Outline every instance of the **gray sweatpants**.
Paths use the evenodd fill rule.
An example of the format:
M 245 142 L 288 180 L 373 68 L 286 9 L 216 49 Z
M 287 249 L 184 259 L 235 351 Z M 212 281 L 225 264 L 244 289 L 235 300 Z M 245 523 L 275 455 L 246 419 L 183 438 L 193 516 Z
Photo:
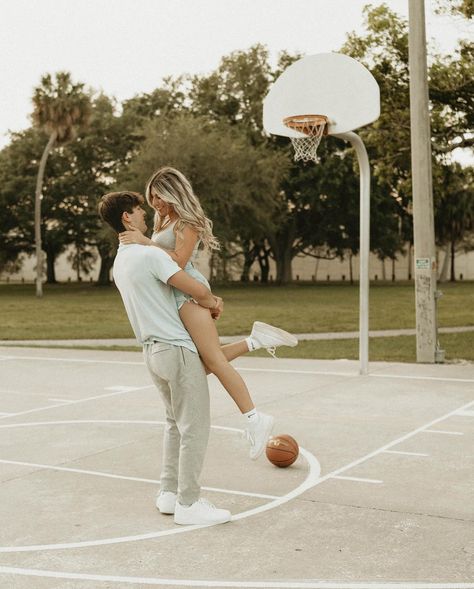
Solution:
M 144 345 L 145 361 L 153 380 L 161 395 L 166 408 L 166 424 L 164 433 L 162 470 L 160 480 L 161 491 L 177 492 L 179 502 L 184 505 L 188 505 L 196 501 L 200 494 L 199 480 L 207 447 L 210 427 L 210 404 L 207 378 L 199 355 L 183 347 L 162 343 L 154 343 Z

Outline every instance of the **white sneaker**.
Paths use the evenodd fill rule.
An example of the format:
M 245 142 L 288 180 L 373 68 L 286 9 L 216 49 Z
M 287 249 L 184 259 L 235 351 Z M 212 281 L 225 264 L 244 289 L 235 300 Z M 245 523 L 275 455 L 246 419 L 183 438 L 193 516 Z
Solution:
M 297 337 L 281 329 L 259 321 L 255 321 L 252 330 L 250 337 L 256 349 L 262 348 L 266 348 L 269 353 L 275 358 L 275 348 L 283 345 L 286 346 L 295 347 L 298 343 Z
M 201 499 L 200 499 L 189 506 L 183 506 L 177 500 L 175 508 L 174 523 L 181 525 L 200 525 L 219 524 L 228 522 L 231 518 L 231 512 L 224 509 L 218 509 L 211 503 L 205 499 Z
M 175 506 L 177 499 L 177 494 L 172 492 L 164 492 L 160 492 L 160 493 L 157 497 L 156 502 L 156 506 L 162 514 L 167 514 L 171 515 L 175 513 Z
M 272 431 L 274 423 L 274 419 L 272 416 L 262 413 L 258 413 L 258 419 L 252 422 L 249 422 L 245 431 L 245 435 L 250 444 L 250 450 L 249 455 L 252 460 L 256 460 L 261 455 L 265 448 Z

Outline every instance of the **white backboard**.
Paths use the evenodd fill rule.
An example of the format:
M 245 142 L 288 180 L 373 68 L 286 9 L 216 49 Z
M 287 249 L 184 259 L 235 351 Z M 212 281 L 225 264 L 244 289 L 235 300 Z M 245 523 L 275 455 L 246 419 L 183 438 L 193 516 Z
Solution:
M 273 134 L 291 137 L 302 137 L 302 134 L 287 127 L 282 122 L 285 117 L 297 115 L 312 114 L 326 115 L 329 119 L 328 134 L 336 134 L 348 132 L 368 124 L 377 119 L 380 113 L 380 94 L 378 84 L 367 68 L 349 56 L 337 53 L 324 53 L 305 57 L 295 62 L 286 69 L 273 84 L 264 101 L 263 110 L 263 124 L 266 131 Z

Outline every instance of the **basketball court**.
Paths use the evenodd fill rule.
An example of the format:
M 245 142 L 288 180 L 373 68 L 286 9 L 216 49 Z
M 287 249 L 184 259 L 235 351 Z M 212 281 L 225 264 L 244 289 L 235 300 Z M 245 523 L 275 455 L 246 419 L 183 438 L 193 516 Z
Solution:
M 474 365 L 418 365 L 371 363 L 368 375 L 360 376 L 358 362 L 245 358 L 234 362 L 248 384 L 259 408 L 276 416 L 275 434 L 288 433 L 299 441 L 301 452 L 294 466 L 281 470 L 262 457 L 250 462 L 238 411 L 215 377 L 209 377 L 213 426 L 202 480 L 204 497 L 233 512 L 233 522 L 213 527 L 175 526 L 171 517 L 159 514 L 154 503 L 160 472 L 163 408 L 139 353 L 5 347 L 0 349 L 2 376 L 0 418 L 0 495 L 1 501 L 0 586 L 14 589 L 164 587 L 272 587 L 301 588 L 474 587 L 473 465 L 474 429 Z

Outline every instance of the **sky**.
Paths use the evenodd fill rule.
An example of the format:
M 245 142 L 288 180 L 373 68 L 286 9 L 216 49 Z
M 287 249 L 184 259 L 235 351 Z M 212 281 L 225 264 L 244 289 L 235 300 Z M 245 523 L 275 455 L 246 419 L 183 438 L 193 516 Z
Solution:
M 281 50 L 309 54 L 339 50 L 349 32 L 361 33 L 363 29 L 363 7 L 369 0 L 7 0 L 2 3 L 0 27 L 0 148 L 8 142 L 8 130 L 17 131 L 30 126 L 31 97 L 43 74 L 66 70 L 71 72 L 74 80 L 121 100 L 158 88 L 164 76 L 172 75 L 209 73 L 217 67 L 222 57 L 236 50 L 245 50 L 257 43 L 266 44 L 274 61 Z M 432 47 L 445 54 L 453 52 L 458 38 L 468 36 L 467 26 L 462 19 L 435 15 L 433 6 L 438 0 L 425 0 L 428 37 Z M 408 14 L 408 0 L 385 0 L 390 8 L 406 18 Z M 380 5 L 380 0 L 372 0 L 371 5 Z

